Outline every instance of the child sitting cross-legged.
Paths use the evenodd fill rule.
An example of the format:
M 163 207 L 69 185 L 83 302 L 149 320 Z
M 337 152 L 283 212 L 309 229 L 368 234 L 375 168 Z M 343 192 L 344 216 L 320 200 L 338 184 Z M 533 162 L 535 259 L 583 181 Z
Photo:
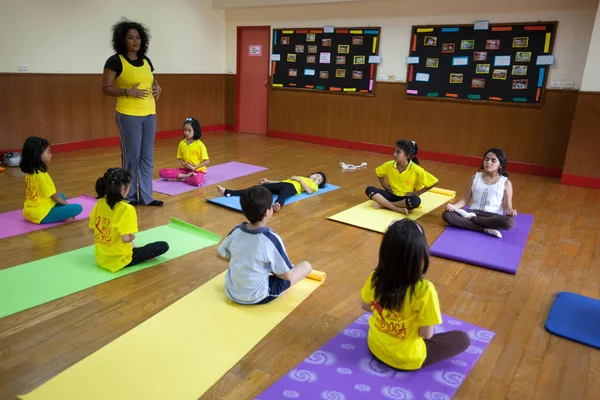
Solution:
M 273 214 L 273 195 L 267 188 L 258 185 L 245 190 L 240 197 L 240 201 L 243 213 L 248 220 L 236 226 L 228 235 L 218 247 L 218 257 L 230 262 L 225 277 L 225 290 L 228 297 L 233 301 L 240 304 L 265 304 L 275 299 L 292 286 L 306 277 L 312 270 L 311 264 L 305 260 L 293 266 L 289 259 L 281 238 L 266 225 Z

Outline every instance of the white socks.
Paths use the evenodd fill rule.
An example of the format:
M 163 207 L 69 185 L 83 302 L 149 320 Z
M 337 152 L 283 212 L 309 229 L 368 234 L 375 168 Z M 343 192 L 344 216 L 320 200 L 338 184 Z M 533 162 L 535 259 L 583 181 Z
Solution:
M 472 218 L 477 216 L 475 215 L 477 214 L 468 212 L 463 209 L 461 209 L 457 208 L 453 211 L 458 214 L 462 217 L 467 219 L 471 219 Z
M 453 211 L 462 217 L 468 219 L 470 219 L 477 216 L 475 213 L 469 212 L 463 209 L 462 209 L 457 208 Z M 502 234 L 499 230 L 486 228 L 485 227 L 484 232 L 490 235 L 494 236 L 498 238 L 502 238 Z
M 484 232 L 490 235 L 494 236 L 498 238 L 502 238 L 502 235 L 500 231 L 495 229 L 484 228 Z

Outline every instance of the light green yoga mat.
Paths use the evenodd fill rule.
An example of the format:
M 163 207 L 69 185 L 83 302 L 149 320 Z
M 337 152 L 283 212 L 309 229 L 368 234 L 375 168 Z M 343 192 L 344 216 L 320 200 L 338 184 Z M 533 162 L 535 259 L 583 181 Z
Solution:
M 221 236 L 172 217 L 169 224 L 153 228 L 136 234 L 135 245 L 140 246 L 157 241 L 166 241 L 169 245 L 169 251 L 161 256 L 133 267 L 129 267 L 113 273 L 98 266 L 95 260 L 93 245 L 66 253 L 42 259 L 10 268 L 0 271 L 0 318 L 34 307 L 123 276 L 216 244 L 221 240 Z

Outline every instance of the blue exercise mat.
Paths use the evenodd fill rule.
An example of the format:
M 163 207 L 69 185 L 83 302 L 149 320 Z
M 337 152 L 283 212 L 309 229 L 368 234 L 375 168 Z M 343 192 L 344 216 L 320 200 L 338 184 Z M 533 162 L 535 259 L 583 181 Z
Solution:
M 600 348 L 600 300 L 587 297 L 581 295 L 567 292 L 558 293 L 549 313 L 545 326 L 548 331 L 558 336 L 578 342 L 596 348 Z
M 239 199 L 239 196 L 232 196 L 230 197 L 223 196 L 216 198 L 207 200 L 208 202 L 226 207 L 232 209 L 236 210 L 241 212 L 241 207 Z M 326 184 L 324 188 L 319 188 L 318 192 L 309 195 L 304 192 L 298 195 L 292 197 L 286 200 L 284 206 L 292 203 L 326 193 L 334 190 L 339 189 L 339 186 L 328 184 Z M 273 195 L 273 203 L 274 203 L 278 195 Z

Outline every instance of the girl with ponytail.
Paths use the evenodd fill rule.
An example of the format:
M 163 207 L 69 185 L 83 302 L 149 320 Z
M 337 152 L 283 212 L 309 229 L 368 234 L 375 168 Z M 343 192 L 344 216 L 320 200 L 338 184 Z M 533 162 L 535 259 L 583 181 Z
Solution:
M 96 190 L 98 200 L 90 216 L 89 227 L 94 231 L 95 253 L 96 260 L 100 267 L 116 272 L 124 268 L 136 265 L 166 253 L 170 247 L 163 241 L 151 243 L 139 248 L 133 246 L 133 241 L 138 230 L 136 210 L 132 205 L 125 201 L 125 197 L 129 191 L 131 184 L 131 173 L 123 168 L 110 168 L 96 183 Z
M 399 139 L 396 143 L 393 159 L 377 167 L 375 172 L 383 189 L 371 186 L 367 187 L 365 193 L 374 203 L 375 209 L 385 208 L 408 215 L 410 210 L 418 208 L 421 203 L 421 195 L 437 185 L 438 179 L 420 166 L 417 156 L 418 152 L 418 145 L 413 141 Z

